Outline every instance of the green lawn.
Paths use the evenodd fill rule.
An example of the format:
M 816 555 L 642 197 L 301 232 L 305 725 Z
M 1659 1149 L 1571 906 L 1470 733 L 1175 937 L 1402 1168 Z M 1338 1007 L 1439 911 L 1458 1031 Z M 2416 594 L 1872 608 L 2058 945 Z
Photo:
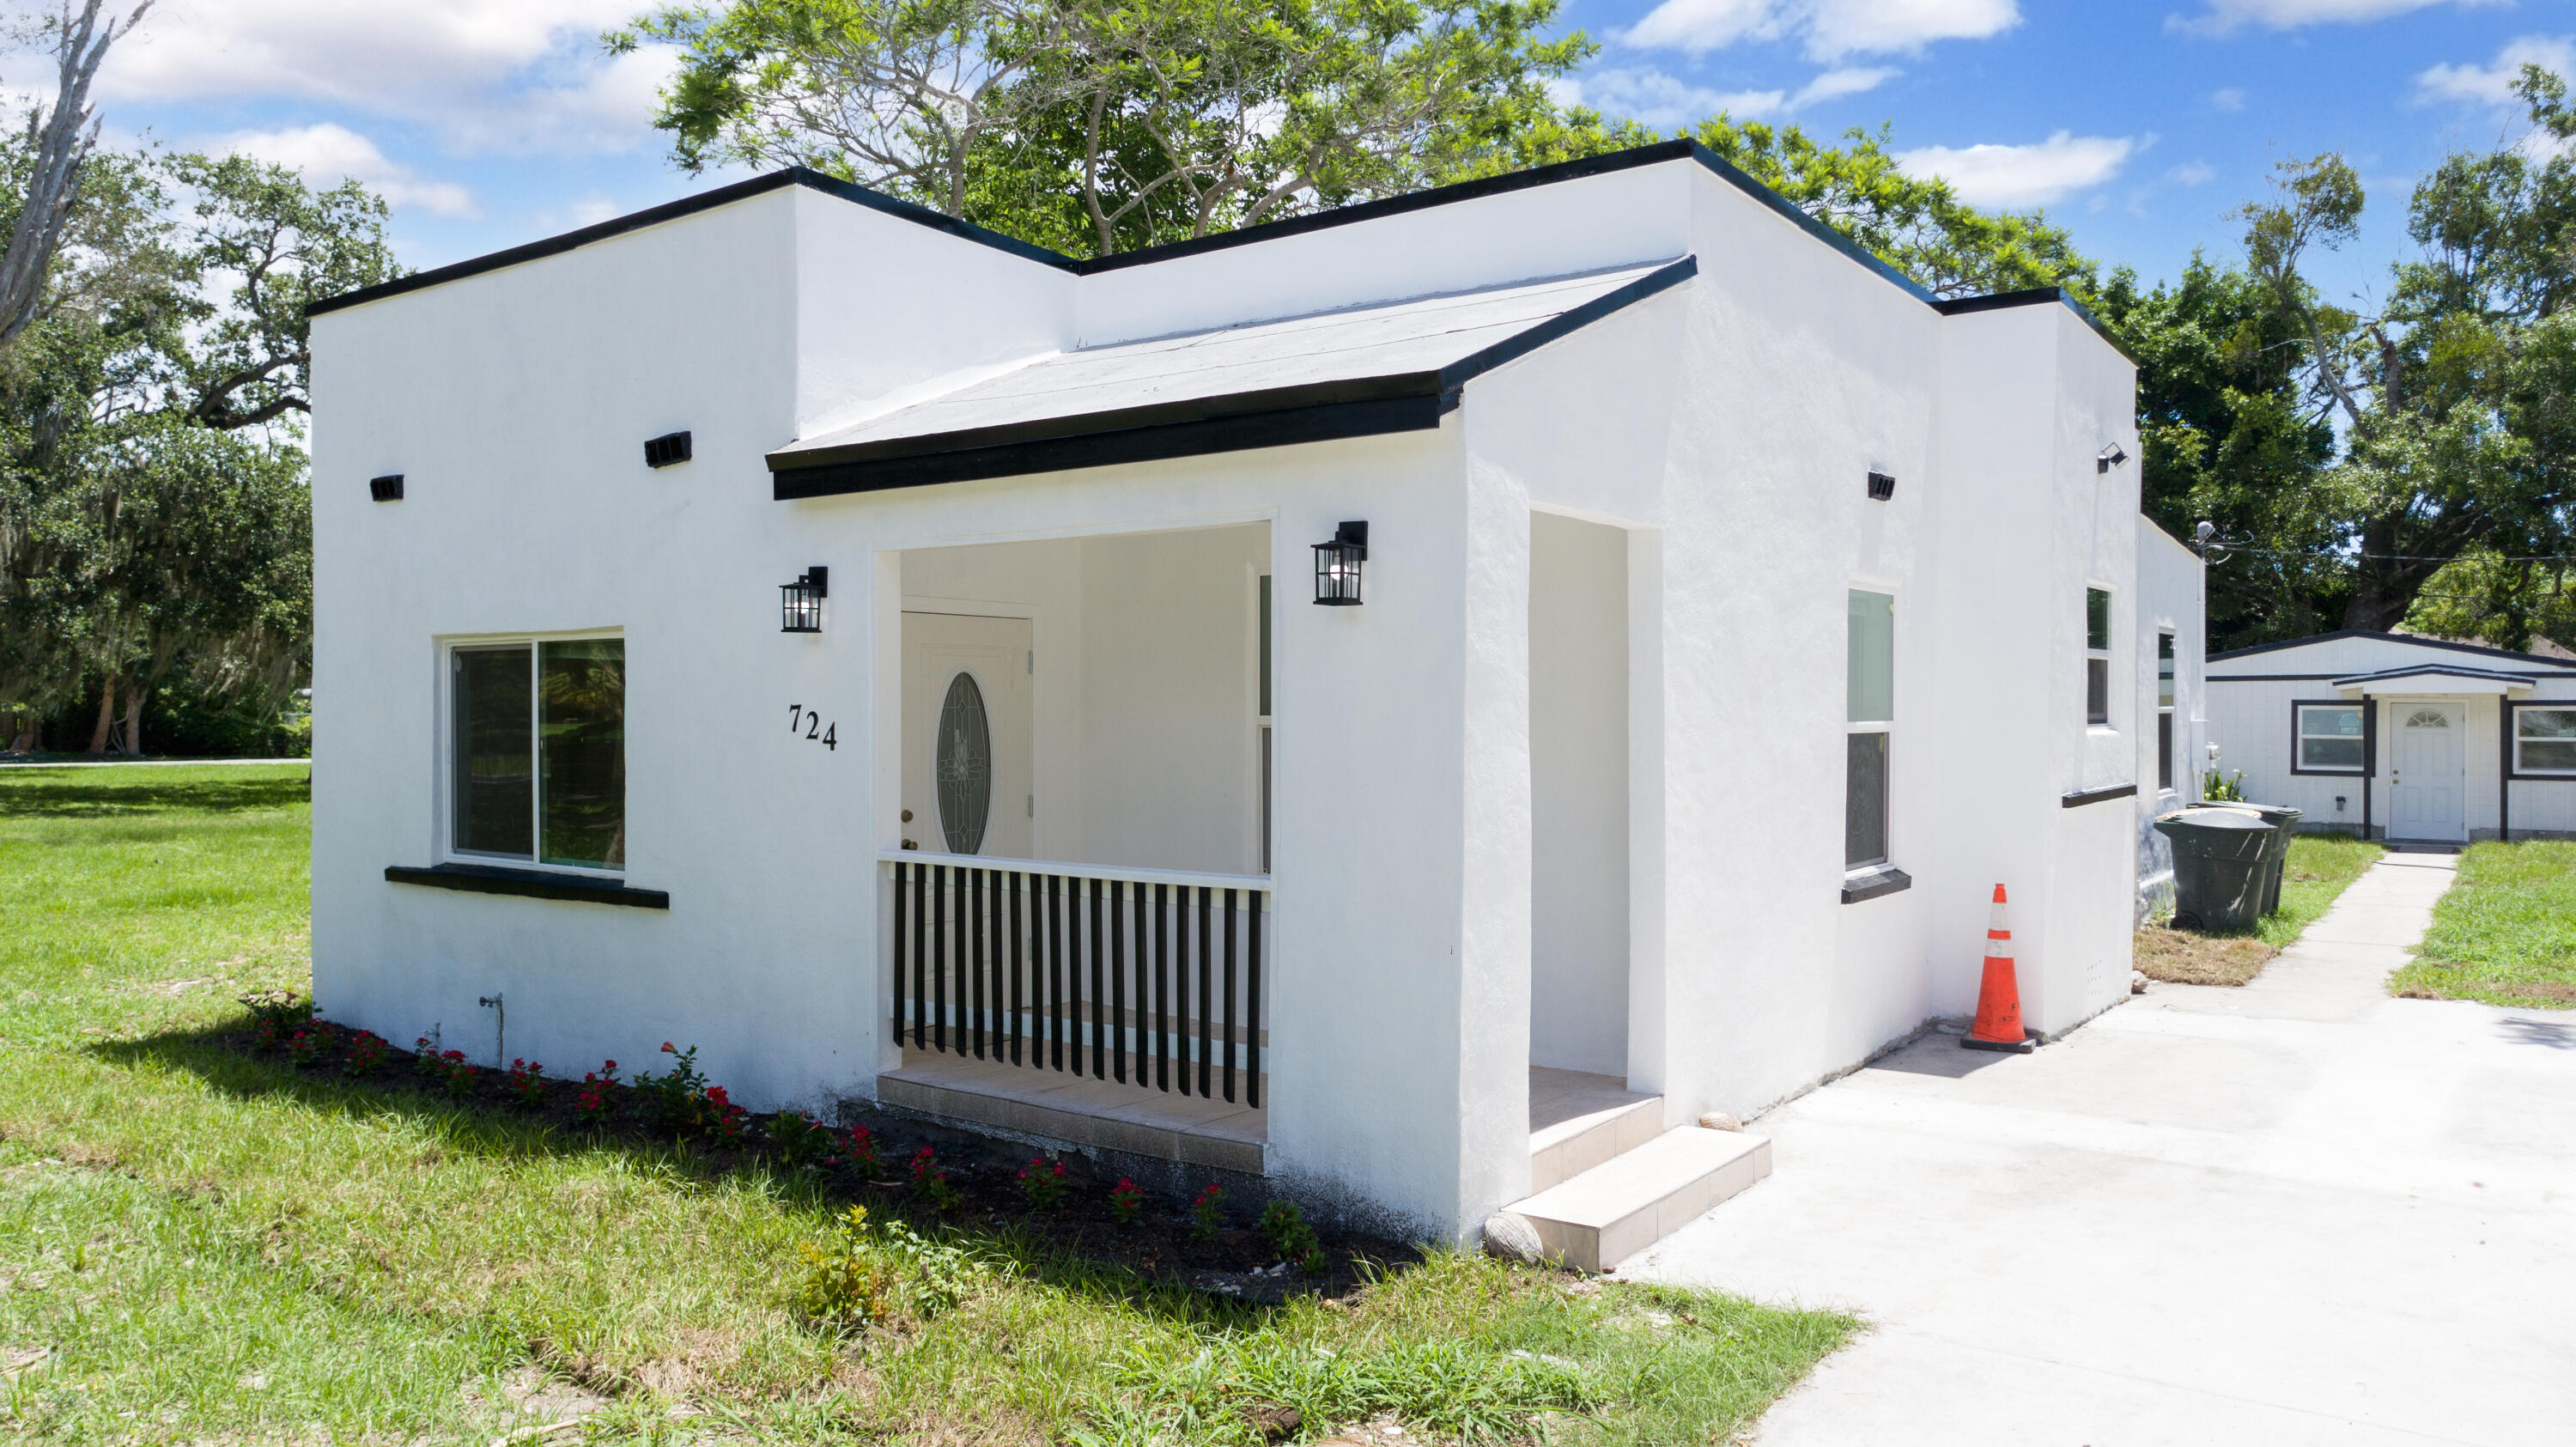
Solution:
M 2576 1009 L 2576 841 L 2472 844 L 2461 856 L 2456 885 L 2440 900 L 2416 961 L 2397 972 L 2390 985 L 2396 994 L 2420 998 L 2477 1000 L 2500 1005 Z
M 971 1261 L 963 1302 L 849 1339 L 815 1329 L 796 1308 L 804 1244 L 824 1238 L 840 1205 L 799 1176 L 711 1169 L 688 1153 L 561 1136 L 500 1111 L 305 1074 L 208 1039 L 245 1021 L 239 995 L 307 984 L 306 772 L 303 766 L 0 771 L 0 1437 L 44 1441 L 478 1443 L 581 1416 L 579 1425 L 522 1442 L 1255 1443 L 1251 1406 L 1299 1407 L 1304 1439 L 1352 1419 L 1389 1415 L 1428 1436 L 1645 1444 L 1721 1442 L 1858 1329 L 1848 1316 L 1768 1309 L 1722 1296 L 1604 1283 L 1439 1254 L 1346 1300 L 1261 1308 L 1214 1300 L 970 1229 L 950 1236 Z
M 2240 986 L 2253 980 L 2272 957 L 2299 937 L 2306 927 L 2323 914 L 2346 887 L 2386 853 L 2384 847 L 2347 833 L 2304 833 L 2292 839 L 2278 911 L 2259 919 L 2255 931 L 2233 936 L 2172 929 L 2160 924 L 2138 931 L 2134 955 L 2135 967 L 2154 979 L 2170 983 Z

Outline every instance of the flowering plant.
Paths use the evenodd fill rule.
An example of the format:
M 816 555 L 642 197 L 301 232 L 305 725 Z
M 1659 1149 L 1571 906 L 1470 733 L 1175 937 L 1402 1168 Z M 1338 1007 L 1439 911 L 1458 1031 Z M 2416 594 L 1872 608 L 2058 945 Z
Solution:
M 749 1113 L 745 1109 L 731 1103 L 727 1090 L 720 1086 L 709 1086 L 704 1092 L 704 1123 L 720 1139 L 738 1140 L 743 1136 Z
M 474 1090 L 478 1073 L 477 1068 L 468 1062 L 462 1051 L 450 1049 L 439 1053 L 437 1057 L 437 1069 L 443 1073 L 445 1086 L 449 1093 L 455 1095 L 468 1095 Z
M 286 1042 L 286 1050 L 293 1063 L 300 1067 L 316 1064 L 331 1041 L 331 1027 L 318 1022 L 311 1022 L 294 1030 Z
M 1028 1166 L 1018 1171 L 1018 1179 L 1025 1198 L 1032 1209 L 1051 1212 L 1058 1205 L 1065 1191 L 1064 1180 L 1065 1169 L 1061 1161 L 1050 1161 L 1042 1156 L 1032 1158 Z
M 370 1031 L 359 1030 L 352 1038 L 342 1067 L 344 1074 L 354 1076 L 370 1073 L 383 1065 L 389 1055 L 389 1047 L 383 1039 Z
M 524 1105 L 535 1106 L 542 1103 L 545 1087 L 542 1064 L 514 1058 L 507 1072 L 507 1088 Z
M 1109 1194 L 1109 1202 L 1114 1218 L 1121 1224 L 1134 1224 L 1138 1218 L 1144 1199 L 1141 1189 L 1130 1179 L 1122 1178 Z
M 605 1119 L 609 1103 L 608 1090 L 616 1084 L 617 1062 L 609 1058 L 599 1072 L 586 1072 L 575 1102 L 576 1112 L 581 1118 L 595 1122 Z
M 854 1125 L 844 1133 L 842 1146 L 843 1154 L 848 1164 L 855 1170 L 871 1176 L 882 1168 L 872 1133 L 867 1127 Z
M 1196 1199 L 1192 1207 L 1193 1223 L 1190 1234 L 1202 1241 L 1213 1241 L 1221 1228 L 1221 1206 L 1223 1195 L 1221 1187 L 1212 1181 Z
M 913 1190 L 936 1210 L 944 1211 L 959 1203 L 960 1197 L 939 1165 L 932 1147 L 925 1145 L 916 1152 L 910 1165 Z
M 799 1111 L 785 1110 L 777 1113 L 769 1122 L 768 1133 L 781 1158 L 792 1164 L 801 1165 L 816 1162 L 828 1156 L 832 1137 L 828 1130 Z
M 708 1082 L 695 1066 L 696 1046 L 682 1051 L 666 1040 L 659 1049 L 675 1058 L 669 1069 L 661 1075 L 641 1073 L 632 1080 L 650 1115 L 663 1128 L 676 1131 L 694 1130 L 709 1123 Z

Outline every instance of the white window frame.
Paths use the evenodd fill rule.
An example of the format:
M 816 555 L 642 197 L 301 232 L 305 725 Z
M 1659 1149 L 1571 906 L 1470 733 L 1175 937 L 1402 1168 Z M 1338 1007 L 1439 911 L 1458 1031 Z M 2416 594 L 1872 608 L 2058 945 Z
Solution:
M 2292 753 L 2292 774 L 2324 775 L 2357 778 L 2367 773 L 2368 755 L 2369 721 L 2365 707 L 2361 703 L 2325 700 L 2309 700 L 2294 702 Z M 2306 763 L 2304 743 L 2310 737 L 2340 741 L 2360 740 L 2364 751 L 2364 763 L 2351 767 L 2313 766 Z M 2325 733 L 2310 735 L 2305 728 L 2305 719 L 2311 710 L 2347 710 L 2361 720 L 2361 734 Z
M 598 868 L 541 861 L 536 850 L 526 856 L 462 850 L 455 845 L 456 775 L 456 654 L 526 645 L 530 653 L 532 839 L 543 826 L 538 729 L 541 723 L 535 695 L 542 643 L 626 638 L 622 628 L 461 636 L 439 640 L 435 778 L 438 860 L 443 863 L 505 868 L 608 881 L 623 881 L 627 870 Z M 621 694 L 621 716 L 626 702 Z
M 2117 589 L 2088 581 L 2085 585 L 2083 628 L 2085 666 L 2084 671 L 2085 716 L 2087 728 L 2116 733 L 2115 683 L 2118 675 L 2112 665 L 2119 629 L 2117 623 Z M 2092 645 L 2091 620 L 2092 595 L 2098 592 L 2105 597 L 2104 646 L 2097 649 Z M 2099 661 L 2104 680 L 2102 714 L 2097 718 L 2092 712 L 2091 695 L 2094 664 Z
M 2514 719 L 2512 773 L 2516 777 L 2543 778 L 2576 778 L 2576 768 L 2557 768 L 2529 766 L 2523 762 L 2524 744 L 2531 741 L 2523 732 L 2522 719 L 2534 712 L 2561 712 L 2576 713 L 2576 700 L 2548 700 L 2530 703 L 2518 703 L 2511 706 Z M 2540 740 L 2547 742 L 2563 742 L 2563 740 Z
M 2159 628 L 2157 634 L 2158 791 L 2174 791 L 2181 774 L 2180 741 L 2175 731 L 2179 679 L 2178 635 L 2173 629 Z
M 1878 720 L 1849 720 L 1848 675 L 1849 637 L 1846 641 L 1846 788 L 1848 792 L 1848 739 L 1852 734 L 1884 734 L 1882 788 L 1880 804 L 1884 853 L 1874 861 L 1845 863 L 1845 878 L 1874 874 L 1893 866 L 1894 850 L 1893 782 L 1896 770 L 1896 722 L 1893 716 L 1896 664 L 1900 650 L 1901 596 L 1895 585 L 1867 579 L 1855 579 L 1847 582 L 1846 599 L 1847 630 L 1850 593 L 1864 593 L 1888 597 L 1891 617 L 1889 666 L 1891 717 Z M 1848 797 L 1845 816 L 1848 824 Z

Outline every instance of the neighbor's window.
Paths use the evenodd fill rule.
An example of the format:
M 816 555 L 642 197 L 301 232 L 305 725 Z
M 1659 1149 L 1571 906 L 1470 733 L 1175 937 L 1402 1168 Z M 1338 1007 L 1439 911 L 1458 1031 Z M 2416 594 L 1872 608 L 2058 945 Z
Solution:
M 2111 594 L 2108 590 L 2088 588 L 2086 592 L 2087 651 L 2085 676 L 2088 724 L 2101 725 L 2109 723 L 2110 646 L 2111 642 Z
M 2516 773 L 2576 773 L 2576 707 L 2560 708 L 2522 708 L 2516 710 L 2515 765 Z
M 2158 632 L 2158 783 L 2160 790 L 2174 787 L 2175 709 L 2175 635 L 2169 632 Z
M 2306 772 L 2362 773 L 2364 762 L 2363 709 L 2358 705 L 2337 704 L 2300 705 L 2296 708 L 2297 768 Z
M 623 640 L 592 637 L 458 647 L 451 652 L 453 727 L 453 846 L 454 852 L 589 869 L 622 870 L 624 861 Z
M 1893 721 L 1894 596 L 1855 588 L 1848 593 L 1846 868 L 1855 869 L 1886 863 L 1890 856 L 1888 840 L 1889 755 Z

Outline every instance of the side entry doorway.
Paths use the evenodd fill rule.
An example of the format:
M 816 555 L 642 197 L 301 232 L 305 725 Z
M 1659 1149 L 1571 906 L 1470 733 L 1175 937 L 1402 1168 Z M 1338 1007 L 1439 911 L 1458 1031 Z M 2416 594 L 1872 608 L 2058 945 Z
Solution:
M 1033 628 L 1029 619 L 906 611 L 902 619 L 902 836 L 908 846 L 932 852 L 1024 858 L 1032 857 L 1034 806 L 1031 699 Z

